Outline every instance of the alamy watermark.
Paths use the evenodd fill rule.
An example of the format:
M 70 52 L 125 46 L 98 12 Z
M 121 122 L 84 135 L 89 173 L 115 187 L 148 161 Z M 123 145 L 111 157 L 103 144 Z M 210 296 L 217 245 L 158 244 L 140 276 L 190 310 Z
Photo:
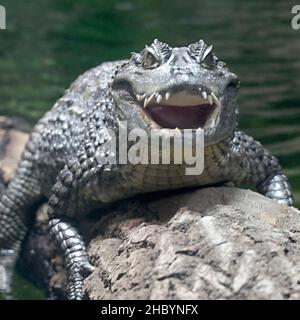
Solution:
M 139 128 L 128 130 L 127 121 L 120 121 L 117 136 L 114 130 L 106 128 L 103 132 L 99 132 L 99 138 L 105 140 L 96 157 L 98 163 L 104 165 L 108 163 L 112 164 L 151 165 L 184 165 L 186 175 L 200 175 L 204 169 L 204 129 L 151 129 L 149 132 Z
M 6 28 L 6 10 L 4 6 L 0 5 L 0 30 L 5 30 Z
M 294 5 L 291 12 L 295 15 L 292 19 L 291 22 L 291 27 L 295 30 L 299 30 L 300 28 L 300 5 Z

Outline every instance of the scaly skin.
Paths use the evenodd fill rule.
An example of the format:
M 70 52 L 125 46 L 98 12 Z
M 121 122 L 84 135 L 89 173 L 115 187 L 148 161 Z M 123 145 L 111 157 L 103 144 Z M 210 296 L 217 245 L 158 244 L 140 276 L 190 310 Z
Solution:
M 36 125 L 26 146 L 16 175 L 0 199 L 0 286 L 3 292 L 9 292 L 11 274 L 33 214 L 32 206 L 37 203 L 45 196 L 49 198 L 50 233 L 64 254 L 69 281 L 69 299 L 83 299 L 83 278 L 94 269 L 89 263 L 84 241 L 73 226 L 73 220 L 106 203 L 133 196 L 141 193 L 194 186 L 201 186 L 231 181 L 238 185 L 243 182 L 255 185 L 258 191 L 282 204 L 293 205 L 292 193 L 287 178 L 283 173 L 277 160 L 257 142 L 237 128 L 237 108 L 236 99 L 238 80 L 212 53 L 210 48 L 202 40 L 186 48 L 172 48 L 156 40 L 151 46 L 127 60 L 103 64 L 79 77 L 65 94 L 45 116 Z M 184 90 L 194 96 L 204 91 L 209 95 L 212 91 L 219 98 L 220 108 L 212 125 L 205 125 L 205 171 L 199 176 L 186 176 L 184 165 L 120 165 L 112 163 L 115 155 L 111 145 L 111 130 L 117 133 L 119 120 L 128 120 L 128 130 L 138 127 L 148 131 L 152 128 L 159 126 L 153 117 L 145 115 L 143 106 L 146 98 L 153 94 L 153 99 L 162 100 L 158 93 L 173 95 Z

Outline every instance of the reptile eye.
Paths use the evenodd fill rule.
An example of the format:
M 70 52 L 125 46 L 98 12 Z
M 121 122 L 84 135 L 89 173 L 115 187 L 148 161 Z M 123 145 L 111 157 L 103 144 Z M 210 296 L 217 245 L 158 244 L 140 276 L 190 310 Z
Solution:
M 209 53 L 202 62 L 203 65 L 209 68 L 213 67 L 214 63 L 214 58 L 212 53 Z
M 146 69 L 151 69 L 155 68 L 159 66 L 159 62 L 157 58 L 156 58 L 154 54 L 152 54 L 149 50 L 148 52 L 148 47 L 146 51 L 144 54 L 143 60 L 142 62 L 142 66 Z
M 212 45 L 205 50 L 205 51 L 202 58 L 201 63 L 204 67 L 209 68 L 211 68 L 217 64 L 217 59 L 214 55 L 212 51 Z

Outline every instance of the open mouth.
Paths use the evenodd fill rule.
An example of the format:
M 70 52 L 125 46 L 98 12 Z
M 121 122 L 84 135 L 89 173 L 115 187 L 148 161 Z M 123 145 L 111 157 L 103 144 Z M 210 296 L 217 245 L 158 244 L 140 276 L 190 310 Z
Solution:
M 173 94 L 169 92 L 161 93 L 156 92 L 149 95 L 144 94 L 142 95 L 137 94 L 136 97 L 140 104 L 146 116 L 160 128 L 164 128 L 173 129 L 177 128 L 182 129 L 211 128 L 216 126 L 219 117 L 221 106 L 221 102 L 213 92 L 207 93 L 209 90 L 200 90 L 197 92 L 178 91 Z

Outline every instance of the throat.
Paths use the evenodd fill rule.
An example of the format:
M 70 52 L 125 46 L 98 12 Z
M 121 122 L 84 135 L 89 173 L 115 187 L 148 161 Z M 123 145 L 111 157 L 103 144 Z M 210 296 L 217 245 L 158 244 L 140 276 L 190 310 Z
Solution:
M 147 111 L 151 118 L 159 125 L 164 128 L 175 129 L 175 128 L 184 129 L 195 129 L 200 127 L 203 128 L 215 109 L 215 107 L 209 104 L 205 104 L 188 106 L 179 106 L 169 105 L 155 104 L 147 108 Z

